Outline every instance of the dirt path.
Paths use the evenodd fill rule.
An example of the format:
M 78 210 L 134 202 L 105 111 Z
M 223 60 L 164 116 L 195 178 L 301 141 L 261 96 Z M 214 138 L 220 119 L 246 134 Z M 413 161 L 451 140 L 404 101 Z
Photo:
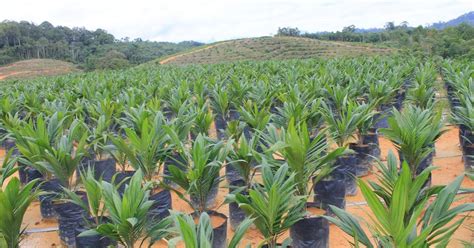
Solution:
M 224 41 L 226 42 L 221 42 L 216 44 L 207 46 L 203 48 L 195 50 L 185 53 L 175 55 L 162 60 L 158 63 L 162 64 L 165 64 L 178 58 L 183 56 L 188 55 L 199 52 L 207 50 L 221 45 L 230 42 L 228 41 Z
M 5 74 L 0 74 L 0 80 L 2 80 L 6 79 L 11 76 L 13 76 L 19 74 L 25 73 L 29 73 L 31 71 L 24 71 L 22 72 L 13 72 Z

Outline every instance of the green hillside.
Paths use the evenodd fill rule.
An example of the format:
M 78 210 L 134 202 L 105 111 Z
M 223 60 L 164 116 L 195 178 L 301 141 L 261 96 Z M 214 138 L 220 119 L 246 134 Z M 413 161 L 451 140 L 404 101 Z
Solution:
M 353 43 L 324 41 L 304 38 L 288 37 L 262 37 L 258 38 L 249 38 L 225 41 L 212 44 L 174 55 L 154 61 L 155 63 L 166 64 L 192 64 L 215 63 L 249 60 L 274 60 L 297 59 L 302 59 L 324 57 L 354 56 L 365 55 L 386 54 L 393 53 L 392 49 Z

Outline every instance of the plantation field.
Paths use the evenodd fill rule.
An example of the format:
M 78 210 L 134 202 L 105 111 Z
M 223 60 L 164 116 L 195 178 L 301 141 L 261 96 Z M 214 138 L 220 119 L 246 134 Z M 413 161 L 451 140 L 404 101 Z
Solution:
M 71 63 L 66 62 L 57 60 L 49 59 L 31 59 L 17 62 L 4 66 L 0 66 L 0 80 L 13 79 L 25 79 L 44 76 L 53 76 L 71 73 L 72 72 L 76 72 L 80 71 Z
M 355 43 L 343 42 L 334 42 L 303 38 L 289 37 L 263 37 L 259 38 L 252 38 L 233 40 L 220 42 L 192 49 L 188 52 L 183 52 L 176 55 L 172 55 L 157 61 L 161 64 L 192 64 L 215 63 L 232 62 L 246 60 L 275 60 L 298 59 L 321 58 L 326 58 L 346 56 L 377 55 L 386 55 L 392 53 L 394 49 L 376 47 L 371 45 L 364 45 Z
M 442 136 L 436 145 L 437 155 L 433 164 L 439 168 L 434 171 L 434 184 L 440 185 L 444 185 L 463 173 L 463 164 L 461 160 L 462 153 L 459 148 L 459 142 L 456 141 L 458 129 L 453 127 L 449 127 L 449 132 Z M 24 220 L 23 225 L 27 227 L 27 233 L 22 247 L 40 248 L 47 247 L 57 247 L 60 243 L 59 237 L 57 233 L 57 221 L 52 221 L 42 220 L 39 214 L 39 202 L 34 202 L 27 212 Z M 456 248 L 465 247 L 461 240 L 474 242 L 473 234 L 471 230 L 474 225 L 474 217 L 469 215 L 464 224 L 455 234 L 449 247 Z M 348 197 L 347 201 L 348 205 L 348 210 L 352 213 L 364 216 L 369 212 L 367 205 L 359 191 L 356 196 Z M 330 225 L 330 247 L 349 247 L 348 241 L 351 239 L 334 225 Z M 243 244 L 251 244 L 253 248 L 262 240 L 262 236 L 255 230 L 250 230 L 245 236 Z M 188 205 L 173 194 L 173 205 L 178 211 L 189 212 L 193 210 L 186 206 Z M 387 156 L 389 150 L 395 151 L 395 149 L 388 140 L 381 138 L 382 154 L 383 159 Z M 222 203 L 227 192 L 226 188 L 226 183 L 222 183 L 217 202 Z M 471 193 L 463 196 L 457 203 L 474 202 L 474 197 Z M 466 188 L 474 188 L 474 182 L 466 177 L 463 182 L 462 186 Z M 362 179 L 366 180 L 376 180 L 376 170 L 370 175 Z M 225 205 L 215 210 L 227 213 L 229 208 Z M 152 247 L 166 247 L 166 244 L 160 243 Z M 0 150 L 0 155 L 4 156 L 4 150 Z M 229 234 L 233 231 L 229 228 Z M 283 236 L 287 237 L 288 233 Z M 224 174 L 224 170 L 220 173 Z
M 109 245 L 131 248 L 152 247 L 221 248 L 254 247 L 300 247 L 300 243 L 324 244 L 311 247 L 351 247 L 352 241 L 363 247 L 469 247 L 474 241 L 474 180 L 474 64 L 470 62 L 393 55 L 273 60 L 225 63 L 207 61 L 201 64 L 185 65 L 189 54 L 168 58 L 164 66 L 150 64 L 125 70 L 78 73 L 54 77 L 21 80 L 13 85 L 0 85 L 0 162 L 0 235 L 0 247 L 9 242 L 11 247 L 105 247 Z M 231 46 L 224 42 L 193 51 L 196 55 Z M 272 42 L 262 38 L 256 43 Z

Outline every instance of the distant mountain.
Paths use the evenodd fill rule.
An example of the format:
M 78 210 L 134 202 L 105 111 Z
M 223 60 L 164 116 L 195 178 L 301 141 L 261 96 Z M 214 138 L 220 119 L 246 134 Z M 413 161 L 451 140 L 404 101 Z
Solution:
M 444 22 L 441 21 L 427 26 L 428 28 L 432 28 L 440 30 L 448 27 L 455 26 L 456 26 L 462 23 L 466 23 L 470 25 L 474 26 L 474 11 L 471 11 L 456 18 L 448 21 Z M 385 31 L 385 28 L 356 28 L 353 32 L 360 33 L 372 33 L 381 32 Z M 415 28 L 413 27 L 407 27 L 410 28 Z M 325 32 L 320 32 L 323 33 Z
M 442 29 L 453 26 L 456 26 L 462 23 L 466 23 L 474 26 L 474 11 L 471 11 L 456 18 L 448 21 L 446 22 L 440 22 L 432 24 L 430 27 L 437 29 Z

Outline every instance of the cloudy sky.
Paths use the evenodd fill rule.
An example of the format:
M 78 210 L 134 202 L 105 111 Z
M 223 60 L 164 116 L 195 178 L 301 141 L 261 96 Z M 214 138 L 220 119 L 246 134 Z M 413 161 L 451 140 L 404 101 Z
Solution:
M 117 37 L 143 38 L 148 40 L 167 41 L 195 40 L 207 42 L 237 38 L 261 36 L 274 34 L 278 27 L 288 26 L 297 27 L 305 31 L 335 31 L 352 24 L 362 28 L 381 27 L 388 21 L 402 22 L 407 20 L 410 25 L 424 25 L 442 20 L 449 20 L 474 9 L 474 0 L 364 0 L 358 1 L 350 0 L 167 0 L 21 0 L 0 0 L 0 19 L 31 21 L 38 24 L 46 20 L 56 25 L 85 27 L 89 29 L 104 28 Z

